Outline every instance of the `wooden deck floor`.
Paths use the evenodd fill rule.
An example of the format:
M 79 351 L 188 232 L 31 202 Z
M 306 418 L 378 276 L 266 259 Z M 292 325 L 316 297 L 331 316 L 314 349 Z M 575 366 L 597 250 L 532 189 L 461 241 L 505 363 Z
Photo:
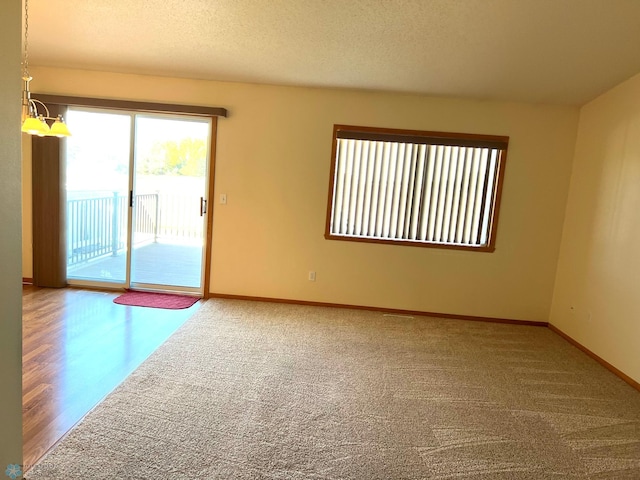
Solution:
M 169 243 L 150 243 L 134 248 L 132 254 L 132 283 L 140 283 L 182 287 L 200 288 L 201 284 L 202 258 L 202 248 L 198 246 L 173 244 Z M 106 256 L 68 268 L 68 276 L 72 279 L 84 279 L 108 282 L 124 282 L 126 277 L 126 255 L 124 253 L 114 256 Z
M 23 288 L 23 461 L 26 471 L 88 412 L 118 385 L 199 308 L 201 301 L 185 310 L 168 310 L 118 305 L 113 303 L 117 293 L 72 289 L 51 289 L 28 286 Z

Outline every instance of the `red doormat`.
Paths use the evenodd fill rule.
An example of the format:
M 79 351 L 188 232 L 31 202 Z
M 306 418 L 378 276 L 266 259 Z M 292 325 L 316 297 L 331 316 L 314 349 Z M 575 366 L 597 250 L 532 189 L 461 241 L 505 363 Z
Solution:
M 193 296 L 170 294 L 166 294 L 147 292 L 129 291 L 119 296 L 113 300 L 116 304 L 167 309 L 184 309 L 190 307 L 201 299 Z

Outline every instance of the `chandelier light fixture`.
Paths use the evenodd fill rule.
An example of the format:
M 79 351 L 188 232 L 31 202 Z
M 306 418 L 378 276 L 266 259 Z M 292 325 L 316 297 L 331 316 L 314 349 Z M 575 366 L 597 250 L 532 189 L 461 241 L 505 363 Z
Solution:
M 71 135 L 61 115 L 51 118 L 49 110 L 45 104 L 37 99 L 31 98 L 29 84 L 32 78 L 29 74 L 28 67 L 28 0 L 25 0 L 25 22 L 23 67 L 22 116 L 22 124 L 21 131 L 31 135 L 45 136 L 66 137 Z M 38 106 L 42 106 L 43 113 L 38 112 Z M 52 121 L 51 126 L 47 121 Z

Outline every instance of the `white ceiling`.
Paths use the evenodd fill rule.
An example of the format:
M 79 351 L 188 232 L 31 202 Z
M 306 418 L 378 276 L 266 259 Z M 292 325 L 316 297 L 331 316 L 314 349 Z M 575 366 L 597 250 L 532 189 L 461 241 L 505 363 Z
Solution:
M 640 71 L 640 0 L 29 0 L 29 42 L 30 64 L 205 79 L 288 85 L 357 88 L 476 98 L 581 105 Z

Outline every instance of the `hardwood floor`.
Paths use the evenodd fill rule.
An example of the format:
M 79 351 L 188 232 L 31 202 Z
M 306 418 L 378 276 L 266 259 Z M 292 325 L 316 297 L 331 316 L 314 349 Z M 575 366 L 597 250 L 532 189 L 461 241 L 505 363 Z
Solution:
M 26 471 L 88 412 L 119 384 L 200 307 L 200 302 L 185 310 L 168 310 L 117 305 L 112 301 L 119 293 L 73 289 L 52 289 L 24 286 L 23 291 L 23 461 Z

